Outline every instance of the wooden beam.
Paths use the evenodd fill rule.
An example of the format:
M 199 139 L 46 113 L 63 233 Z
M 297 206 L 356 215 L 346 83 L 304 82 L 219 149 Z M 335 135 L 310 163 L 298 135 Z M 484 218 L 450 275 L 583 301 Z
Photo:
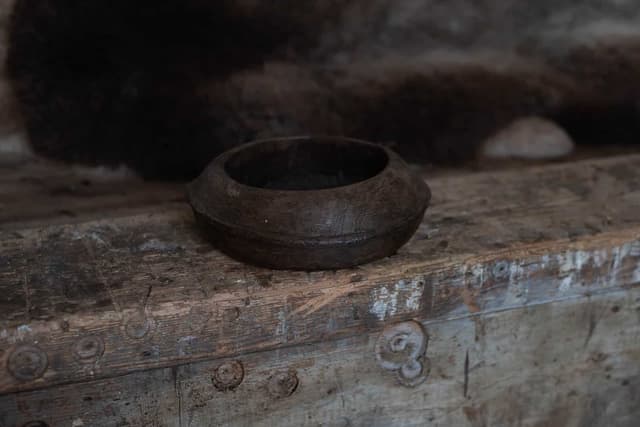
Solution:
M 176 204 L 144 214 L 128 213 L 97 220 L 78 218 L 66 224 L 18 227 L 14 223 L 0 235 L 0 293 L 3 299 L 0 321 L 0 369 L 12 372 L 11 363 L 23 346 L 34 351 L 26 360 L 47 359 L 45 370 L 30 369 L 31 378 L 13 374 L 0 377 L 0 394 L 122 375 L 138 371 L 350 337 L 382 329 L 386 323 L 412 319 L 451 319 L 471 313 L 486 313 L 597 294 L 640 284 L 640 155 L 513 171 L 431 179 L 434 202 L 415 238 L 394 257 L 355 269 L 313 273 L 277 272 L 245 266 L 218 253 L 200 238 L 187 205 Z M 93 359 L 79 361 L 76 349 L 88 339 L 102 351 Z

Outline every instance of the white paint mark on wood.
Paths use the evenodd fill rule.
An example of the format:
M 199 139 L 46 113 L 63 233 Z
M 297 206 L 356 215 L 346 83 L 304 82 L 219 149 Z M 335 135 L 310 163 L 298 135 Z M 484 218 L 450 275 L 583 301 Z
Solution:
M 559 291 L 561 294 L 569 292 L 571 290 L 571 286 L 574 281 L 574 276 L 575 275 L 571 274 L 563 278 L 560 284 Z
M 609 257 L 608 254 L 609 253 L 605 250 L 594 250 L 592 253 L 594 265 L 599 268 L 605 265 L 605 264 Z
M 526 280 L 522 280 L 525 274 L 522 260 L 515 260 L 509 264 L 509 280 L 505 299 L 505 303 L 510 305 L 523 304 L 526 302 L 528 291 L 528 283 Z
M 475 286 L 482 286 L 482 283 L 484 283 L 484 265 L 482 264 L 477 264 L 472 267 L 471 272 L 472 272 L 472 276 L 474 279 L 472 284 Z
M 388 311 L 391 300 L 389 290 L 385 287 L 378 289 L 374 289 L 372 292 L 372 303 L 370 307 L 370 313 L 376 316 L 380 321 L 384 321 L 387 316 Z
M 287 330 L 287 316 L 285 312 L 285 310 L 280 310 L 277 315 L 278 321 L 276 325 L 276 333 L 275 331 L 276 336 L 286 336 Z
M 625 244 L 620 247 L 613 247 L 610 255 L 607 250 L 596 250 L 592 251 L 574 250 L 567 251 L 563 254 L 560 254 L 555 257 L 559 267 L 559 276 L 561 280 L 559 287 L 559 294 L 565 294 L 571 292 L 574 287 L 580 284 L 579 277 L 584 269 L 590 265 L 596 268 L 601 268 L 608 260 L 612 265 L 612 273 L 616 273 L 619 269 L 623 259 L 628 255 L 629 251 L 624 247 L 628 245 Z
M 560 274 L 573 274 L 574 272 L 582 270 L 584 266 L 588 264 L 591 259 L 593 252 L 587 252 L 580 250 L 574 251 L 566 251 L 564 255 L 558 255 L 558 261 L 560 265 Z
M 633 273 L 632 278 L 632 282 L 635 283 L 639 283 L 640 281 L 640 260 L 636 265 L 636 267 Z
M 624 243 L 623 245 L 612 248 L 612 260 L 613 258 L 612 267 L 612 274 L 616 272 L 621 268 L 622 262 L 631 252 L 632 243 Z
M 409 296 L 406 301 L 406 305 L 407 309 L 412 310 L 418 310 L 420 307 L 420 305 L 424 291 L 424 278 L 415 278 L 411 283 L 411 292 Z
M 526 290 L 525 281 L 521 280 L 524 274 L 524 269 L 522 265 L 523 261 L 519 260 L 517 261 L 513 261 L 509 266 L 509 283 L 507 289 L 508 290 L 506 299 L 508 304 L 523 303 L 526 298 Z
M 386 285 L 379 288 L 373 289 L 371 293 L 370 313 L 374 315 L 381 321 L 382 321 L 397 314 L 399 310 L 399 302 L 404 301 L 404 308 L 414 311 L 419 309 L 424 289 L 424 279 L 421 277 L 416 277 L 410 280 L 401 279 L 393 285 L 391 291 Z
M 630 241 L 606 248 L 584 249 L 569 249 L 559 253 L 542 255 L 538 258 L 525 257 L 497 261 L 493 264 L 479 263 L 460 264 L 455 275 L 449 276 L 448 283 L 433 282 L 437 286 L 454 285 L 467 289 L 466 297 L 472 296 L 474 300 L 466 300 L 465 304 L 480 304 L 483 310 L 501 307 L 513 307 L 527 304 L 540 299 L 541 293 L 545 289 L 556 297 L 563 297 L 582 294 L 588 288 L 602 288 L 619 286 L 623 283 L 640 282 L 640 262 L 636 263 L 640 253 L 640 241 Z M 545 271 L 551 272 L 558 271 L 548 278 L 548 282 L 543 284 L 539 282 L 540 273 Z M 461 306 L 449 314 L 465 314 L 468 307 Z M 505 291 L 495 292 L 496 287 Z M 472 293 L 468 293 L 472 289 L 477 289 Z M 476 291 L 481 288 L 480 294 Z
M 634 257 L 640 257 L 640 242 L 636 241 L 631 244 L 630 253 L 631 256 Z
M 632 243 L 630 250 L 630 256 L 635 257 L 640 257 L 640 242 L 637 241 Z M 639 283 L 640 281 L 640 261 L 638 261 L 632 275 L 632 282 L 635 283 Z
M 20 334 L 24 334 L 32 332 L 31 326 L 26 324 L 25 324 L 17 327 L 17 333 Z

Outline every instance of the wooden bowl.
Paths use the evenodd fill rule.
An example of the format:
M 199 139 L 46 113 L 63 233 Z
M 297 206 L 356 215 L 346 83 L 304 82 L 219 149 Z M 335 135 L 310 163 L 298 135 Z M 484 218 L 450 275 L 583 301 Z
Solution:
M 398 155 L 379 145 L 357 140 L 338 137 L 295 137 L 264 140 L 243 145 L 218 156 L 196 180 L 188 185 L 188 195 L 196 218 L 214 244 L 226 254 L 251 264 L 276 269 L 306 270 L 335 269 L 354 266 L 392 255 L 411 237 L 421 222 L 430 199 L 430 191 L 423 179 L 411 172 Z

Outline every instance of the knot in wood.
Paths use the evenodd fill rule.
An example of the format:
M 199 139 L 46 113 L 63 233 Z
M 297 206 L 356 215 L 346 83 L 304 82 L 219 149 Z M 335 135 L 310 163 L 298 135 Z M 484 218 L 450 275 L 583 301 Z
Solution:
M 291 370 L 276 373 L 269 377 L 267 384 L 268 391 L 271 396 L 278 399 L 288 397 L 294 393 L 298 386 L 299 382 L 296 371 L 292 369 Z
M 76 341 L 73 347 L 73 355 L 78 361 L 86 363 L 96 361 L 100 357 L 101 357 L 104 351 L 104 342 L 99 336 L 85 336 Z
M 379 364 L 384 370 L 394 372 L 399 383 L 405 386 L 412 387 L 419 385 L 425 380 L 430 368 L 430 361 L 425 356 L 428 341 L 428 337 L 421 324 L 412 321 L 398 324 L 386 328 L 378 339 L 375 350 L 375 354 Z
M 213 383 L 216 389 L 220 391 L 229 391 L 234 389 L 242 383 L 244 376 L 244 369 L 242 363 L 238 361 L 232 361 L 220 365 L 216 370 L 213 376 Z
M 46 354 L 38 347 L 30 345 L 24 345 L 16 348 L 9 357 L 8 362 L 8 371 L 14 378 L 20 381 L 31 381 L 40 378 L 45 372 L 48 366 L 48 359 Z

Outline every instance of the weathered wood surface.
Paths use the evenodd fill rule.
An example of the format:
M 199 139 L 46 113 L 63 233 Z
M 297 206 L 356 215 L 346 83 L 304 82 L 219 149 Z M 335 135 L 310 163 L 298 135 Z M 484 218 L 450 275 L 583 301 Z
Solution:
M 19 393 L 0 397 L 0 426 L 7 427 L 38 420 L 53 426 L 273 426 L 406 427 L 411 426 L 636 427 L 640 413 L 640 287 L 587 297 L 582 297 L 485 314 L 468 314 L 456 319 L 423 322 L 429 341 L 426 352 L 431 368 L 426 381 L 413 388 L 398 385 L 394 376 L 380 367 L 376 361 L 374 347 L 379 334 L 371 333 L 326 343 L 300 346 L 238 356 L 234 359 L 202 362 L 176 368 L 164 368 L 76 385 Z M 239 362 L 245 371 L 243 381 L 233 390 L 218 390 L 212 380 L 218 368 L 231 361 Z M 290 396 L 274 393 L 269 381 L 277 374 L 294 372 L 299 383 Z
M 381 329 L 385 324 L 406 319 L 447 319 L 472 313 L 486 313 L 565 299 L 595 295 L 640 282 L 640 155 L 517 171 L 431 179 L 434 202 L 415 238 L 394 257 L 356 269 L 308 274 L 271 271 L 248 267 L 215 252 L 199 236 L 188 207 L 182 203 L 148 203 L 145 214 L 123 208 L 123 213 L 94 221 L 95 207 L 68 220 L 66 224 L 34 227 L 33 216 L 26 226 L 12 221 L 0 235 L 0 294 L 3 300 L 0 321 L 0 370 L 6 373 L 11 356 L 24 345 L 34 346 L 46 356 L 47 365 L 40 378 L 18 379 L 13 375 L 0 375 L 0 394 L 115 376 L 148 369 L 356 336 Z M 73 347 L 87 336 L 98 337 L 105 350 L 89 364 L 77 360 Z M 145 190 L 142 186 L 132 189 L 127 198 Z
M 183 185 L 163 183 L 146 183 L 125 177 L 115 180 L 108 173 L 91 173 L 83 169 L 76 169 L 35 158 L 18 161 L 8 161 L 6 165 L 1 163 L 7 156 L 0 156 L 0 231 L 74 223 L 109 217 L 124 216 L 134 213 L 148 212 L 148 206 L 154 206 L 158 209 L 184 203 L 186 193 Z

